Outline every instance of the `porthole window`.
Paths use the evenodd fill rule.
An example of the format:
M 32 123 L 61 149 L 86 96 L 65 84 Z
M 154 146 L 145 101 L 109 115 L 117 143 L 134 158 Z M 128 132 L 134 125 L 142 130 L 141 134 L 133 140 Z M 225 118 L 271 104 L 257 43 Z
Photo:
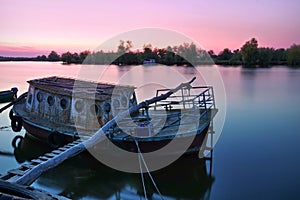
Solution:
M 124 96 L 122 96 L 121 99 L 121 103 L 123 107 L 127 107 L 127 98 Z
M 81 100 L 77 100 L 75 104 L 75 109 L 77 112 L 81 112 L 83 109 L 83 102 Z
M 113 107 L 115 108 L 119 108 L 120 107 L 120 103 L 116 98 L 113 102 Z
M 48 96 L 47 101 L 48 105 L 50 106 L 54 105 L 54 103 L 55 101 L 53 96 Z
M 37 94 L 37 98 L 38 102 L 42 102 L 43 98 L 43 96 L 41 92 L 38 92 Z
M 60 100 L 60 105 L 62 109 L 66 109 L 68 106 L 68 101 L 64 98 Z
M 90 107 L 90 109 L 91 113 L 96 115 L 99 116 L 100 114 L 100 109 L 99 105 L 95 104 L 92 104 Z
M 109 102 L 105 102 L 103 106 L 104 106 L 104 111 L 107 115 L 111 110 L 111 106 Z

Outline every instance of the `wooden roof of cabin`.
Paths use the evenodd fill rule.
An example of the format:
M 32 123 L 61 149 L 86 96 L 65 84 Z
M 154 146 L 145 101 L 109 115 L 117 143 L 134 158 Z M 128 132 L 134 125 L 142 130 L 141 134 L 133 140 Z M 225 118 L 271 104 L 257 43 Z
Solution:
M 119 85 L 107 83 L 100 83 L 89 81 L 79 80 L 71 78 L 67 78 L 54 76 L 53 77 L 49 77 L 31 80 L 27 82 L 36 88 L 43 90 L 50 93 L 63 95 L 70 96 L 74 96 L 84 98 L 95 98 L 99 100 L 104 100 L 109 99 L 114 92 L 114 95 L 119 95 L 113 90 L 116 88 L 123 91 L 125 90 L 133 92 L 135 88 L 134 86 L 123 85 Z

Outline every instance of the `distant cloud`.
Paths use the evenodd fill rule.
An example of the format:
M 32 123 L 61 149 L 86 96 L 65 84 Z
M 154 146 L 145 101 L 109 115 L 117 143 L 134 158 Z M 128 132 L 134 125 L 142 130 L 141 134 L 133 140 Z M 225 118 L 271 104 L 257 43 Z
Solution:
M 0 45 L 0 56 L 17 57 L 33 57 L 44 54 L 48 55 L 48 51 L 41 49 L 35 48 L 37 47 L 27 46 L 23 46 L 15 47 L 17 46 Z

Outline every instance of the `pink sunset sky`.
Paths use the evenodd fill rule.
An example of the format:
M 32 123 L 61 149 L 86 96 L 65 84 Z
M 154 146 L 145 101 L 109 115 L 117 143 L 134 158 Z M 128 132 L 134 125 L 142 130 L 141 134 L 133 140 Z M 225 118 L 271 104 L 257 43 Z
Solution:
M 300 4 L 298 0 L 249 0 L 245 1 L 223 0 L 208 1 L 204 0 L 192 0 L 188 1 L 178 0 L 165 0 L 161 1 L 155 0 L 148 1 L 138 0 L 119 1 L 115 0 L 108 1 L 92 0 L 79 1 L 73 0 L 53 0 L 49 1 L 35 0 L 2 0 L 0 8 L 0 56 L 35 56 L 43 54 L 48 55 L 52 49 L 60 53 L 68 51 L 75 52 L 94 49 L 103 42 L 121 33 L 139 28 L 152 27 L 167 29 L 179 32 L 193 39 L 207 50 L 213 49 L 216 53 L 227 47 L 232 50 L 239 48 L 248 40 L 253 37 L 257 38 L 260 46 L 279 48 L 289 48 L 293 43 L 300 44 L 300 14 L 299 10 Z

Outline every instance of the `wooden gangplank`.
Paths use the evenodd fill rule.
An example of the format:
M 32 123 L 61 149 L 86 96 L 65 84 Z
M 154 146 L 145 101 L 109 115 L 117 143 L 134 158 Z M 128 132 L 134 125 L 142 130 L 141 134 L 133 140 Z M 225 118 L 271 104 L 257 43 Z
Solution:
M 26 174 L 30 171 L 35 169 L 36 168 L 41 164 L 60 155 L 64 152 L 70 148 L 75 146 L 76 145 L 81 143 L 83 139 L 79 139 L 72 142 L 65 145 L 66 146 L 61 147 L 43 155 L 39 156 L 39 157 L 28 162 L 15 169 L 8 170 L 6 174 L 0 176 L 0 180 L 7 181 L 7 182 L 16 183 Z

